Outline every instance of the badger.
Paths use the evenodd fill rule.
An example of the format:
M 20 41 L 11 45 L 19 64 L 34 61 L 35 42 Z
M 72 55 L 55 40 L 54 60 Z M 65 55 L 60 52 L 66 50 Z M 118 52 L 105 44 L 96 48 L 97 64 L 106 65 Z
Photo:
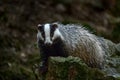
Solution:
M 91 33 L 80 25 L 70 24 L 65 25 L 58 23 L 47 23 L 45 24 L 39 24 L 38 27 L 38 31 L 37 35 L 38 45 L 40 50 L 42 66 L 43 70 L 47 71 L 48 62 L 48 58 L 52 56 L 52 57 L 57 56 L 64 57 L 73 56 L 81 58 L 88 66 L 95 68 L 102 68 L 104 63 L 104 55 L 105 53 L 102 47 L 100 42 L 97 37 L 93 34 Z

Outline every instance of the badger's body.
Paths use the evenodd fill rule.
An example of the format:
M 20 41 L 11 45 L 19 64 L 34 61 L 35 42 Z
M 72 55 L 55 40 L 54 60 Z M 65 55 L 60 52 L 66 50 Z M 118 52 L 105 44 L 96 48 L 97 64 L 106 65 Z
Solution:
M 105 54 L 103 50 L 102 49 L 101 44 L 96 36 L 92 34 L 83 28 L 82 26 L 78 25 L 71 24 L 69 25 L 59 25 L 62 27 L 59 27 L 59 29 L 62 34 L 63 36 L 64 34 L 64 42 L 63 42 L 66 47 L 66 48 L 68 51 L 68 55 L 77 56 L 75 57 L 80 57 L 84 62 L 88 64 L 88 66 L 100 68 L 103 67 L 104 58 L 104 54 Z
M 80 25 L 68 24 L 70 25 L 65 25 L 54 23 L 56 24 L 52 23 L 54 24 L 47 24 L 47 26 L 45 25 L 39 25 L 39 27 L 44 27 L 45 30 L 44 30 L 44 40 L 42 36 L 43 32 L 41 35 L 41 30 L 38 29 L 38 33 L 37 35 L 38 39 L 38 43 L 40 50 L 41 56 L 43 63 L 43 65 L 46 64 L 47 61 L 50 56 L 60 56 L 64 57 L 71 56 L 80 57 L 88 66 L 92 67 L 101 68 L 103 67 L 104 59 L 104 55 L 105 53 L 102 48 L 101 45 L 100 41 L 97 38 L 97 37 L 89 32 L 81 26 Z M 48 38 L 47 35 L 47 34 L 51 34 L 50 35 Z M 55 27 L 55 29 L 51 29 L 53 28 L 51 27 Z M 46 34 L 46 31 L 47 31 L 48 32 Z M 50 31 L 48 31 L 47 30 L 50 30 Z M 48 29 L 46 28 L 48 28 L 50 29 Z M 47 39 L 49 38 L 49 40 Z M 53 30 L 53 33 L 52 31 Z

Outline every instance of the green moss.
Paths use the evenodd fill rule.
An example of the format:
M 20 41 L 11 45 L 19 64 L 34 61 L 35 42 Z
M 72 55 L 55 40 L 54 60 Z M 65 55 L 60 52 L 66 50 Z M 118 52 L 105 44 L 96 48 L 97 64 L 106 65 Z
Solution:
M 30 71 L 30 68 L 24 66 L 19 64 L 13 63 L 12 62 L 10 67 L 9 65 L 8 67 L 1 70 L 0 72 L 0 76 L 1 80 L 35 80 L 34 74 L 33 74 L 31 69 Z
M 119 80 L 119 77 L 110 76 L 106 76 L 107 74 L 103 71 L 96 68 L 91 68 L 86 65 L 80 58 L 76 57 L 73 57 L 71 56 L 66 58 L 58 57 L 54 57 L 50 58 L 48 72 L 45 80 Z M 40 78 L 42 77 L 40 74 Z
M 40 62 L 40 55 L 37 53 L 32 54 L 28 55 L 28 62 L 27 60 L 26 64 L 31 66 L 32 65 L 41 63 Z
M 81 62 L 81 59 L 77 57 L 71 57 L 71 56 L 67 58 L 59 58 L 61 57 L 52 58 L 50 59 L 48 72 L 47 74 L 47 78 L 46 80 L 49 80 L 47 79 L 51 80 L 99 80 L 99 78 L 100 78 L 105 74 L 98 69 L 92 69 L 87 66 L 82 60 Z

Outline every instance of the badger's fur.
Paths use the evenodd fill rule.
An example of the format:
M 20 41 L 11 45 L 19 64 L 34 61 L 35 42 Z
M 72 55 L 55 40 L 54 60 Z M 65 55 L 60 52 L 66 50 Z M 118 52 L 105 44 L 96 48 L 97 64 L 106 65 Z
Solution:
M 70 55 L 71 56 L 73 56 L 80 57 L 87 65 L 91 67 L 102 68 L 104 60 L 104 53 L 105 55 L 103 48 L 102 50 L 101 44 L 97 37 L 96 36 L 92 34 L 81 26 L 80 25 L 76 25 L 72 24 L 64 25 L 56 23 L 52 23 L 50 24 L 46 24 L 40 25 L 39 23 L 38 28 L 38 33 L 37 35 L 38 43 L 40 50 L 42 60 L 43 64 L 43 65 L 47 65 L 47 61 L 50 56 L 61 56 L 66 57 Z

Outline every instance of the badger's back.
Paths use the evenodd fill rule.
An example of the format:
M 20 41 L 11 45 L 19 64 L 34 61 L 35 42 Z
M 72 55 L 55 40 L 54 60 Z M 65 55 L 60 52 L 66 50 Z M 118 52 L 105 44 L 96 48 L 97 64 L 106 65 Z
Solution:
M 68 49 L 68 54 L 73 56 L 80 57 L 84 62 L 85 60 L 85 63 L 92 67 L 97 67 L 101 68 L 103 64 L 104 60 L 104 51 L 102 49 L 101 44 L 95 35 L 92 34 L 81 26 L 80 25 L 76 25 L 72 24 L 66 25 L 59 24 L 58 27 L 59 25 L 59 29 L 64 38 L 64 42 L 65 40 L 64 44 L 65 44 L 67 48 L 64 49 Z

